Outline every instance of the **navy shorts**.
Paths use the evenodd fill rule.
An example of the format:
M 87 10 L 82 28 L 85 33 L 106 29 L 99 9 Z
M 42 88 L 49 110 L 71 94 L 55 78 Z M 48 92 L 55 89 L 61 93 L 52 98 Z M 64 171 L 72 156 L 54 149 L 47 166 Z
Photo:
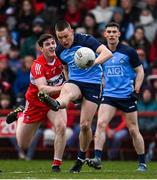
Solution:
M 137 111 L 137 101 L 136 99 L 132 97 L 128 98 L 118 98 L 103 96 L 101 100 L 101 104 L 108 104 L 114 107 L 115 107 L 120 110 L 127 113 Z
M 98 84 L 90 83 L 82 82 L 71 80 L 69 80 L 65 83 L 72 83 L 78 86 L 81 91 L 82 95 L 85 99 L 95 103 L 99 105 L 101 101 L 102 89 L 102 84 Z

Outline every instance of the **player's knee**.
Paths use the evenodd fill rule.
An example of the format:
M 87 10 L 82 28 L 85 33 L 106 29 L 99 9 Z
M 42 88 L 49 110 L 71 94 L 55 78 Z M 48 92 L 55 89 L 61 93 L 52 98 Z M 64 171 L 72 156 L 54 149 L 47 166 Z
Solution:
M 72 92 L 69 93 L 68 91 L 68 96 L 66 97 L 68 101 L 66 102 L 70 103 L 68 102 L 74 101 L 79 98 L 79 96 L 77 92 L 76 93 Z
M 80 130 L 83 131 L 89 131 L 90 129 L 90 125 L 87 123 L 81 123 L 80 126 Z
M 62 123 L 62 124 L 57 125 L 56 129 L 56 133 L 63 135 L 65 135 L 66 131 L 66 124 Z
M 133 128 L 129 128 L 129 132 L 132 137 L 134 137 L 138 135 L 139 133 L 138 129 L 135 127 L 131 127 Z
M 103 130 L 107 127 L 107 123 L 104 121 L 98 121 L 97 124 L 97 128 L 99 129 L 103 129 Z
M 74 96 L 74 93 L 66 91 L 65 90 L 63 98 L 69 100 L 69 101 L 73 100 Z

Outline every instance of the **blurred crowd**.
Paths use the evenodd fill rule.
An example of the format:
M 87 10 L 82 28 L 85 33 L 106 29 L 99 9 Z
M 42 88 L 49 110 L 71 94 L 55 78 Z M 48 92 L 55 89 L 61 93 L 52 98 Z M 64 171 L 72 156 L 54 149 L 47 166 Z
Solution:
M 137 0 L 139 1 L 131 0 L 0 0 L 0 109 L 12 109 L 13 107 L 26 104 L 25 103 L 24 95 L 29 84 L 29 74 L 31 65 L 33 61 L 40 53 L 36 44 L 38 37 L 45 32 L 54 34 L 54 25 L 57 20 L 63 18 L 69 22 L 76 32 L 81 33 L 86 33 L 94 35 L 101 42 L 106 43 L 106 42 L 103 36 L 103 31 L 106 23 L 113 21 L 121 25 L 121 41 L 126 44 L 135 48 L 144 68 L 145 73 L 145 77 L 138 105 L 139 111 L 157 111 L 157 0 Z M 155 132 L 157 128 L 157 118 L 153 117 L 148 118 L 140 118 L 139 121 L 140 128 L 142 131 Z M 74 124 L 70 126 L 74 128 Z

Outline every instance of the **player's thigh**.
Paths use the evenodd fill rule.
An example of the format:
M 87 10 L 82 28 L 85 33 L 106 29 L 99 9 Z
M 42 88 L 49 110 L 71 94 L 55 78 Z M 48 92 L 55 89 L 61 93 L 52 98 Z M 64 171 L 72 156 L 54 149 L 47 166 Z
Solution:
M 135 112 L 125 113 L 126 120 L 126 124 L 128 128 L 134 127 L 138 127 L 138 121 L 137 117 L 138 119 L 137 111 L 133 111 Z
M 87 100 L 84 98 L 81 105 L 81 111 L 80 120 L 80 124 L 84 124 L 88 123 L 90 125 L 95 114 L 97 110 L 98 106 L 97 104 L 88 100 Z
M 26 146 L 30 144 L 35 133 L 40 124 L 41 123 L 31 123 L 29 124 L 23 123 L 23 116 L 19 118 L 18 121 L 16 133 L 16 137 L 17 137 L 18 144 L 22 145 L 25 144 L 24 146 Z
M 117 108 L 108 104 L 101 104 L 98 111 L 98 123 L 103 123 L 108 124 L 111 120 L 115 114 L 115 113 L 117 109 Z
M 60 96 L 65 96 L 69 97 L 72 101 L 78 99 L 79 97 L 80 99 L 82 95 L 81 92 L 80 88 L 75 84 L 71 83 L 65 83 L 62 88 L 60 94 Z
M 55 127 L 61 126 L 66 127 L 67 121 L 67 114 L 66 109 L 60 109 L 56 112 L 55 112 L 51 110 L 49 110 L 47 116 L 48 118 L 54 126 Z

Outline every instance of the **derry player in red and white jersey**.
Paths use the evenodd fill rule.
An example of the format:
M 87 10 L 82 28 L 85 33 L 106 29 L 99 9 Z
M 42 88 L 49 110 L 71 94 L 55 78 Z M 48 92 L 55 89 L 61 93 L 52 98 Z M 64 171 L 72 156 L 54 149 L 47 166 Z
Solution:
M 66 142 L 65 129 L 66 131 L 67 118 L 66 109 L 61 109 L 56 112 L 51 110 L 49 106 L 39 101 L 38 96 L 38 91 L 42 91 L 50 95 L 54 98 L 58 96 L 61 89 L 64 78 L 63 71 L 61 63 L 55 54 L 56 43 L 54 37 L 49 34 L 44 34 L 39 37 L 38 44 L 42 53 L 33 63 L 31 68 L 30 79 L 30 84 L 28 89 L 26 93 L 26 105 L 24 111 L 20 114 L 18 112 L 18 122 L 16 134 L 18 145 L 23 149 L 28 148 L 37 129 L 42 121 L 46 121 L 47 118 L 52 122 L 56 132 L 55 140 L 54 145 L 54 159 L 52 163 L 52 172 L 60 172 L 60 166 L 62 162 L 62 158 L 65 147 Z

